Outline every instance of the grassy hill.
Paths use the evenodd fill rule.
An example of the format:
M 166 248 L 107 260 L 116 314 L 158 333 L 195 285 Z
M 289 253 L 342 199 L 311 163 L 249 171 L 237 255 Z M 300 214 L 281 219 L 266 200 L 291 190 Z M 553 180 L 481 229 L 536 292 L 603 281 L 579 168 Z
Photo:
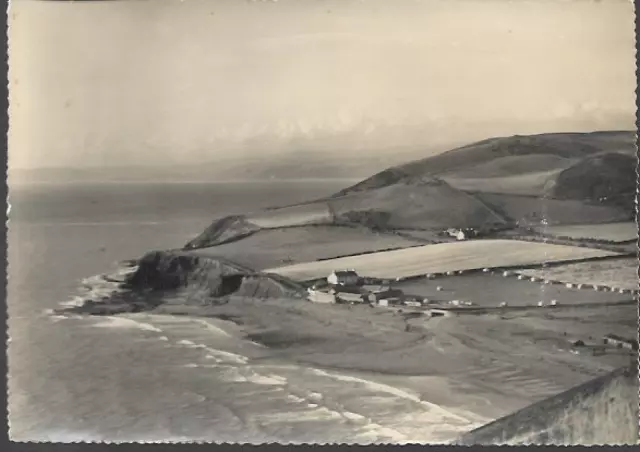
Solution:
M 427 177 L 413 177 L 385 186 L 332 198 L 328 202 L 334 214 L 336 221 L 343 223 L 359 223 L 370 227 L 386 229 L 437 229 L 451 227 L 479 227 L 485 225 L 502 225 L 506 223 L 504 218 L 478 199 L 452 187 L 447 183 L 439 179 Z
M 632 208 L 636 185 L 636 174 L 634 170 L 636 165 L 636 160 L 634 156 L 617 153 L 606 153 L 588 157 L 559 173 L 548 195 L 553 198 L 587 200 L 596 203 L 618 205 L 628 208 Z
M 633 219 L 636 174 L 635 137 L 634 132 L 612 131 L 587 133 L 562 133 L 492 138 L 451 150 L 442 154 L 392 167 L 378 173 L 329 197 L 292 206 L 269 209 L 244 216 L 218 220 L 206 231 L 188 244 L 187 248 L 200 248 L 240 239 L 261 230 L 319 225 L 328 226 L 363 226 L 378 231 L 421 230 L 440 230 L 452 227 L 513 227 L 517 225 L 596 223 L 627 221 Z
M 589 156 L 605 153 L 623 153 L 632 156 L 635 152 L 635 132 L 618 131 L 588 133 L 561 133 L 493 138 L 471 144 L 434 156 L 393 167 L 376 174 L 353 186 L 341 191 L 338 195 L 385 186 L 414 176 L 460 176 L 485 177 L 508 176 L 546 170 L 567 168 Z

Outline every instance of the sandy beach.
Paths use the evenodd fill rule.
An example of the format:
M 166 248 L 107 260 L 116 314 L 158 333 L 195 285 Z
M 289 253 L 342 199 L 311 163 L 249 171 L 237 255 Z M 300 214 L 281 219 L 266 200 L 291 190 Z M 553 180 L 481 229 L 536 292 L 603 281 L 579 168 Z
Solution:
M 630 334 L 633 330 L 633 306 L 558 309 L 553 312 L 520 311 L 507 315 L 460 316 L 431 318 L 355 305 L 323 305 L 284 299 L 256 299 L 230 297 L 225 304 L 204 306 L 189 306 L 167 303 L 153 310 L 151 315 L 182 316 L 214 327 L 233 337 L 241 353 L 251 365 L 269 366 L 298 365 L 338 375 L 340 381 L 377 386 L 383 392 L 404 391 L 402 398 L 415 402 L 419 413 L 423 403 L 463 418 L 447 425 L 457 431 L 502 416 L 579 384 L 627 363 L 631 358 L 623 353 L 600 356 L 583 356 L 571 352 L 570 339 L 577 337 L 599 337 L 616 328 Z M 601 319 L 602 309 L 608 310 L 606 320 Z

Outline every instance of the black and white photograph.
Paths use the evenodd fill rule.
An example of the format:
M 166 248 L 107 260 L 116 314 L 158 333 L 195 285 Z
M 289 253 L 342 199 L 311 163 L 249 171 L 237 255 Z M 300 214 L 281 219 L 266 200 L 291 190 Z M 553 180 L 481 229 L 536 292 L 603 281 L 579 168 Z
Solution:
M 638 443 L 638 270 L 635 4 L 630 0 L 11 0 L 8 9 L 9 103 L 7 233 L 7 386 L 9 437 L 12 442 L 200 443 L 285 444 L 617 445 Z

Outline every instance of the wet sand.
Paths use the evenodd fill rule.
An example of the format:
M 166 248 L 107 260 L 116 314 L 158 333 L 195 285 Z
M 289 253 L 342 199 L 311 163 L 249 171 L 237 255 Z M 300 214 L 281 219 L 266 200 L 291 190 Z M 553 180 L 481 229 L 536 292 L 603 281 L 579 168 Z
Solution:
M 552 312 L 536 309 L 514 312 L 507 316 L 494 314 L 438 318 L 418 317 L 364 305 L 324 305 L 285 299 L 262 300 L 230 297 L 225 304 L 204 306 L 161 305 L 151 312 L 159 314 L 198 316 L 223 322 L 224 328 L 241 338 L 263 345 L 249 358 L 257 362 L 292 363 L 362 375 L 369 379 L 421 394 L 432 403 L 485 419 L 494 419 L 549 396 L 556 394 L 627 363 L 631 359 L 625 352 L 611 352 L 601 356 L 572 353 L 569 341 L 577 337 L 598 339 L 613 331 L 633 337 L 633 323 L 625 320 L 634 317 L 634 306 L 624 306 L 556 309 Z

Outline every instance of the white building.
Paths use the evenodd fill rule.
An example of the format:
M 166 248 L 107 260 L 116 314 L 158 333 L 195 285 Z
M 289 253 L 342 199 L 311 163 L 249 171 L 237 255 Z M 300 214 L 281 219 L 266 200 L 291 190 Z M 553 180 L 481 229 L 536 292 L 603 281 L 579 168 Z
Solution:
M 365 301 L 365 297 L 362 294 L 349 292 L 338 292 L 335 296 L 337 301 L 347 302 L 354 303 L 362 303 Z
M 312 289 L 308 289 L 308 300 L 314 302 L 319 303 L 323 303 L 332 304 L 336 303 L 336 298 L 334 294 L 332 294 L 310 288 Z
M 381 300 L 385 299 L 387 300 L 391 298 L 400 298 L 403 296 L 403 292 L 399 289 L 396 289 L 388 287 L 381 287 L 372 290 L 368 293 L 367 297 L 370 302 L 374 303 Z
M 357 285 L 361 279 L 354 269 L 350 269 L 348 270 L 334 270 L 327 278 L 327 282 L 332 285 L 344 285 L 342 286 Z
M 411 307 L 421 307 L 422 305 L 420 302 L 416 301 L 411 301 L 407 300 L 409 301 L 404 301 L 404 305 Z

